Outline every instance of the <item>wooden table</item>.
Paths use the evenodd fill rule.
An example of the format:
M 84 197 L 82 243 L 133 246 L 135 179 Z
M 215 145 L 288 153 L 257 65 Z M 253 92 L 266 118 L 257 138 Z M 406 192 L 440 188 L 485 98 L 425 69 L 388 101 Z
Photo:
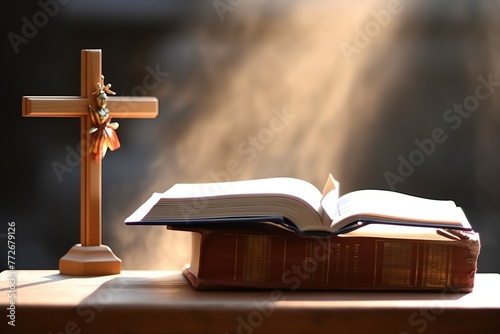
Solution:
M 382 333 L 386 334 L 419 333 L 500 333 L 500 274 L 477 274 L 474 292 L 469 294 L 349 292 L 287 292 L 283 291 L 235 292 L 194 292 L 179 272 L 147 271 L 125 271 L 118 275 L 91 277 L 75 277 L 60 275 L 58 271 L 5 271 L 0 274 L 0 333 L 41 333 L 48 334 L 107 333 L 258 333 L 262 332 L 283 333 Z M 8 324 L 10 311 L 8 307 L 15 297 L 15 327 Z

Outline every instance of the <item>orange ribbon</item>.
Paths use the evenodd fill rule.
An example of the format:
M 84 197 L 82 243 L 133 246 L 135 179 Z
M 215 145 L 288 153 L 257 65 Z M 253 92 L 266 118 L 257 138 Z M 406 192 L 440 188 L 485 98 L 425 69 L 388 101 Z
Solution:
M 92 114 L 94 114 L 92 118 L 94 126 L 90 131 L 91 143 L 91 151 L 94 155 L 95 162 L 100 163 L 106 154 L 108 147 L 112 152 L 120 147 L 120 142 L 117 135 L 115 130 L 118 126 L 118 123 L 111 123 L 111 117 L 108 115 L 104 117 L 100 117 L 97 113 L 91 111 Z

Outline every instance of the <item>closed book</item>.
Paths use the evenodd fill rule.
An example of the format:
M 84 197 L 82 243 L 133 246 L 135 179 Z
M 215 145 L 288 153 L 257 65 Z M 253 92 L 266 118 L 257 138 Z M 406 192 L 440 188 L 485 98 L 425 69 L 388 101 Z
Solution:
M 242 227 L 235 229 L 192 229 L 192 260 L 183 273 L 195 290 L 248 289 L 323 290 L 358 290 L 435 291 L 472 292 L 480 247 L 479 235 L 475 232 L 404 226 L 367 225 L 346 234 L 317 236 L 304 236 L 273 225 L 263 225 L 260 229 Z M 186 228 L 172 226 L 168 229 L 178 230 Z

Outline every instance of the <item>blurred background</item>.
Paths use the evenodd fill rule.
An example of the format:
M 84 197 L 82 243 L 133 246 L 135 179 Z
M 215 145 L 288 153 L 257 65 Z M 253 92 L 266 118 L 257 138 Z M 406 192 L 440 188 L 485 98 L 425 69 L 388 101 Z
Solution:
M 3 40 L 0 91 L 3 110 L 0 211 L 0 270 L 7 267 L 7 222 L 16 223 L 16 269 L 58 269 L 58 260 L 79 240 L 80 167 L 68 158 L 79 148 L 79 119 L 21 117 L 22 95 L 78 95 L 80 91 L 80 49 L 103 49 L 103 73 L 118 95 L 157 96 L 160 108 L 157 119 L 118 119 L 121 149 L 107 154 L 103 164 L 103 241 L 122 259 L 124 269 L 178 270 L 190 260 L 190 235 L 157 227 L 128 227 L 122 222 L 155 191 L 162 191 L 179 182 L 206 182 L 280 176 L 304 178 L 321 189 L 329 172 L 341 182 L 341 193 L 364 188 L 390 189 L 419 196 L 456 200 L 482 238 L 479 272 L 500 272 L 498 257 L 500 233 L 500 9 L 498 1 L 455 1 L 363 0 L 350 5 L 344 1 L 215 0 L 211 1 L 40 0 L 0 3 Z

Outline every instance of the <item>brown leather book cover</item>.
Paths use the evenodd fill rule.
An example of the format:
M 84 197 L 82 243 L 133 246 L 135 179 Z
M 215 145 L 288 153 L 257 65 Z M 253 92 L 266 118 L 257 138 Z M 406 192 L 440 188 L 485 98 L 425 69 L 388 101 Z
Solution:
M 398 226 L 369 225 L 344 235 L 332 236 L 302 236 L 284 229 L 270 226 L 256 230 L 244 229 L 201 229 L 193 231 L 192 256 L 191 264 L 184 271 L 184 275 L 196 290 L 231 289 L 339 290 L 358 290 L 437 291 L 470 292 L 473 288 L 480 246 L 479 235 L 472 231 L 453 231 L 429 228 Z

